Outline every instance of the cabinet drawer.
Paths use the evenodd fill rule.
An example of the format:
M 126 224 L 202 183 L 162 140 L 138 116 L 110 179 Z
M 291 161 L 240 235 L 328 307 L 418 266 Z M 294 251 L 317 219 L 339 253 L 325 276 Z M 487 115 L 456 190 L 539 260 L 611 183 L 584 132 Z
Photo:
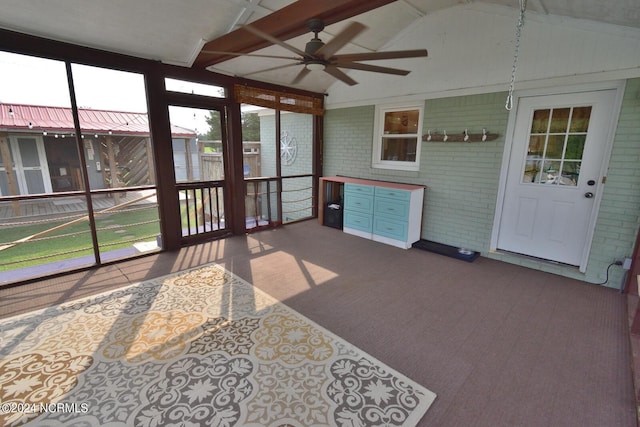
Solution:
M 374 215 L 383 215 L 388 216 L 400 221 L 404 221 L 408 220 L 409 214 L 409 202 L 407 201 L 389 199 L 376 197 L 374 203 Z
M 373 211 L 373 196 L 364 194 L 345 193 L 344 205 L 345 211 L 348 210 L 356 211 L 368 214 L 371 214 Z
M 384 197 L 390 199 L 405 201 L 409 201 L 411 197 L 411 193 L 410 191 L 381 187 L 375 187 L 375 197 Z
M 376 187 L 365 185 L 356 184 L 350 183 L 345 183 L 344 188 L 345 193 L 358 194 L 373 195 L 374 193 L 374 188 Z
M 404 221 L 397 221 L 393 220 L 383 217 L 375 217 L 373 222 L 373 234 L 383 236 L 401 241 L 406 241 L 408 234 L 408 223 Z
M 343 226 L 346 228 L 351 228 L 366 232 L 372 232 L 372 216 L 370 215 L 349 211 L 345 211 L 343 219 Z

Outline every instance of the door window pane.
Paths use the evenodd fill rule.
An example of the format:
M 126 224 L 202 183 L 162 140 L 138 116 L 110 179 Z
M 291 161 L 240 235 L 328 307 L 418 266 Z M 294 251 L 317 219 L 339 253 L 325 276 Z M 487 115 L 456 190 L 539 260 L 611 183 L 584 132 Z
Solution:
M 188 182 L 220 180 L 224 179 L 224 170 L 222 138 L 222 129 L 220 112 L 188 107 L 169 106 L 169 111 L 172 135 L 174 170 L 177 182 Z
M 547 132 L 548 127 L 548 123 L 550 115 L 550 109 L 545 109 L 543 110 L 537 110 L 534 112 L 531 130 L 531 133 L 543 133 Z
M 313 118 L 312 114 L 296 113 L 281 113 L 280 153 L 282 184 L 282 222 L 287 223 L 312 216 L 312 196 L 313 180 L 311 175 L 313 171 Z M 285 178 L 291 176 L 299 176 L 295 178 Z M 299 175 L 309 175 L 304 177 Z
M 545 135 L 531 135 L 530 139 L 528 151 L 528 155 L 535 155 L 542 156 L 544 153 L 544 149 L 545 145 L 546 137 Z
M 25 167 L 39 167 L 40 165 L 39 155 L 36 144 L 36 140 L 32 138 L 17 138 L 19 150 L 20 150 L 20 156 L 22 159 L 22 165 Z
M 588 106 L 586 107 L 578 107 L 573 109 L 572 119 L 571 121 L 570 132 L 587 132 L 589 124 L 592 107 Z
M 564 139 L 565 139 L 564 135 L 550 135 L 548 139 L 546 152 L 545 157 L 551 159 L 561 159 L 563 154 L 564 146 Z
M 551 123 L 550 128 L 550 132 L 554 133 L 557 132 L 566 132 L 567 128 L 567 124 L 569 119 L 570 109 L 568 108 L 564 108 L 560 109 L 554 109 L 553 111 Z
M 581 162 L 585 146 L 591 111 L 591 106 L 581 106 L 568 108 L 552 109 L 543 109 L 534 111 L 533 115 L 527 156 L 522 174 L 522 182 L 550 185 L 576 186 L 579 178 Z
M 176 182 L 183 184 L 177 195 L 180 205 L 180 215 L 182 235 L 184 237 L 217 232 L 226 228 L 225 215 L 224 190 L 225 169 L 224 152 L 225 148 L 224 139 L 225 135 L 222 115 L 220 111 L 178 106 L 169 106 L 169 111 L 172 135 L 173 159 Z
M 585 144 L 586 140 L 586 134 L 584 135 L 570 135 L 568 138 L 566 151 L 565 155 L 565 159 L 572 159 L 577 160 L 582 159 Z

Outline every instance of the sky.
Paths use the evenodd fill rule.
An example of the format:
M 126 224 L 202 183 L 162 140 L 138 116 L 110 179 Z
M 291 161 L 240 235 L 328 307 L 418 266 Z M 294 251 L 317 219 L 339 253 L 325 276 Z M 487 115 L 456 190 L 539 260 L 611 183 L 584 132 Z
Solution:
M 64 62 L 26 56 L 0 51 L 0 102 L 10 103 L 66 107 L 71 107 Z M 147 110 L 143 76 L 139 74 L 73 64 L 72 71 L 78 107 L 132 112 L 146 112 Z M 172 107 L 170 117 L 173 124 L 205 134 L 209 127 L 205 119 L 208 114 L 207 110 Z M 172 90 L 178 90 L 187 92 L 203 90 L 201 86 L 173 81 L 169 83 Z

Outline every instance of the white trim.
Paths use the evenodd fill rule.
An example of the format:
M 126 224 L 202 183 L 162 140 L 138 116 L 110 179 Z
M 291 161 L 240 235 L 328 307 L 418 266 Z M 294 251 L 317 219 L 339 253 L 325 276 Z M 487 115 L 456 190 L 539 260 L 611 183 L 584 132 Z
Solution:
M 538 96 L 557 95 L 604 90 L 616 90 L 616 99 L 614 103 L 614 108 L 611 114 L 609 133 L 607 137 L 605 152 L 600 172 L 602 177 L 606 177 L 616 132 L 618 119 L 620 113 L 626 85 L 626 80 L 617 81 L 601 82 L 583 85 L 577 85 L 558 87 L 550 87 L 539 89 L 524 90 L 514 93 L 514 103 L 516 107 L 510 112 L 505 137 L 505 143 L 502 160 L 494 220 L 489 251 L 493 252 L 497 251 L 497 245 L 507 182 L 507 176 L 512 147 L 514 142 L 515 125 L 520 98 Z M 600 208 L 604 184 L 599 183 L 597 189 L 594 205 L 589 223 L 589 227 L 579 271 L 583 273 L 586 272 L 587 265 Z
M 617 125 L 626 86 L 626 81 L 620 81 L 617 88 L 611 88 L 616 90 L 616 97 L 611 114 L 611 123 L 608 134 L 600 174 L 604 178 L 606 178 L 617 130 Z M 604 192 L 605 184 L 601 182 L 598 185 L 596 195 L 594 202 L 594 208 L 590 220 L 590 224 L 584 248 L 582 261 L 579 268 L 580 272 L 584 273 L 586 270 L 595 232 L 595 229 L 600 211 L 602 196 Z
M 371 167 L 374 169 L 380 169 L 410 171 L 419 171 L 420 167 L 421 142 L 423 119 L 424 121 L 424 101 L 420 102 L 408 103 L 379 104 L 375 106 L 373 139 L 372 144 L 372 160 Z M 380 154 L 381 150 L 382 138 L 384 135 L 384 118 L 383 114 L 388 111 L 401 111 L 403 110 L 418 110 L 418 127 L 416 133 L 416 156 L 415 161 L 411 162 L 407 161 L 396 161 L 382 160 Z M 413 134 L 406 134 L 412 138 Z

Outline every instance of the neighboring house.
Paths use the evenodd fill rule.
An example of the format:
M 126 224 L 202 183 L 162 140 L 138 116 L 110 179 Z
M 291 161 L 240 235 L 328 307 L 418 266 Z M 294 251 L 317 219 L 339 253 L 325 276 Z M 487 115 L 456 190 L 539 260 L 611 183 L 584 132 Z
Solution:
M 82 190 L 80 159 L 76 145 L 74 121 L 71 108 L 0 103 L 0 196 L 33 194 Z M 92 190 L 153 184 L 154 179 L 148 118 L 145 113 L 79 109 L 79 119 L 90 187 Z M 196 135 L 193 131 L 172 125 L 172 134 L 176 159 L 176 173 L 179 178 L 187 176 L 186 165 L 191 164 L 183 158 L 188 151 L 185 147 L 195 147 Z

